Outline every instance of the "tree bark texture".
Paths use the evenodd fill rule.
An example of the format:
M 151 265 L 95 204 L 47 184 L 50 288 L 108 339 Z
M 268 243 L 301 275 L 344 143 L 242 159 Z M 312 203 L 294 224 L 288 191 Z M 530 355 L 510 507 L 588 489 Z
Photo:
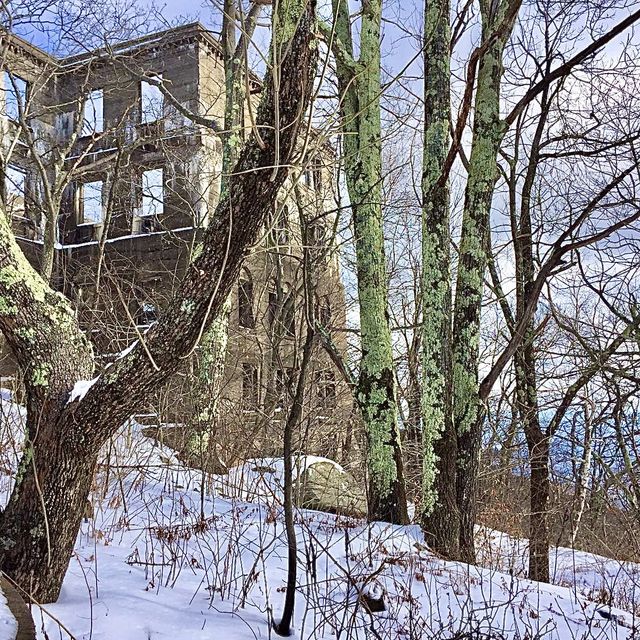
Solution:
M 446 555 L 457 557 L 459 532 L 456 498 L 456 469 L 457 445 L 451 413 L 451 315 L 449 185 L 443 176 L 450 143 L 449 129 L 451 116 L 450 95 L 450 0 L 426 0 L 424 16 L 424 56 L 425 74 L 424 87 L 425 109 L 422 181 L 423 208 L 422 213 L 422 403 L 423 459 L 422 526 L 433 549 Z
M 337 73 L 342 102 L 344 161 L 346 182 L 351 204 L 355 237 L 361 344 L 360 373 L 356 393 L 358 404 L 364 421 L 367 437 L 367 459 L 369 479 L 369 514 L 371 519 L 400 523 L 408 521 L 400 437 L 397 415 L 391 334 L 388 315 L 388 284 L 382 218 L 382 177 L 380 95 L 381 88 L 380 32 L 382 5 L 381 0 L 367 0 L 362 3 L 359 61 L 354 60 L 348 2 L 344 0 L 333 0 L 335 35 L 341 46 L 337 57 Z
M 491 41 L 479 63 L 474 113 L 473 136 L 464 204 L 453 320 L 452 356 L 453 394 L 453 418 L 457 440 L 457 473 L 456 484 L 458 509 L 460 516 L 460 559 L 469 562 L 475 561 L 474 531 L 475 517 L 475 501 L 481 440 L 482 410 L 479 398 L 478 370 L 479 346 L 479 329 L 483 292 L 484 275 L 487 264 L 486 250 L 489 245 L 490 210 L 497 174 L 497 153 L 506 129 L 500 118 L 500 88 L 503 71 L 502 56 L 516 17 L 505 20 L 505 16 L 512 14 L 509 0 L 503 0 L 499 3 L 484 1 L 480 3 L 483 27 L 482 42 Z

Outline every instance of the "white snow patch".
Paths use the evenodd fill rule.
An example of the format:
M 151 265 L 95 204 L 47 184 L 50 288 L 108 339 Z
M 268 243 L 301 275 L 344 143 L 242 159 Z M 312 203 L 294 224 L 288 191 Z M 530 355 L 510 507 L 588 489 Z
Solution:
M 16 635 L 18 626 L 16 620 L 8 607 L 6 598 L 0 590 L 0 640 L 14 640 Z
M 98 376 L 91 380 L 80 380 L 76 382 L 70 394 L 69 401 L 68 399 L 67 404 L 70 404 L 77 400 L 81 401 L 96 382 L 99 380 L 100 376 Z

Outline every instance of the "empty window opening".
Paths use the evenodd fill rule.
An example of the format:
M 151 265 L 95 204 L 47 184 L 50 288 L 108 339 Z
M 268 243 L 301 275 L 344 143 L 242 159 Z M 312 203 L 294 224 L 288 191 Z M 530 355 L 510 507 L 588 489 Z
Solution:
M 310 188 L 314 188 L 314 179 L 313 170 L 310 168 L 305 168 L 303 171 L 303 181 L 306 186 Z
M 158 320 L 158 311 L 156 305 L 150 302 L 144 302 L 140 306 L 136 315 L 136 320 L 138 327 L 147 327 L 154 323 Z
M 253 311 L 253 284 L 250 280 L 244 279 L 239 281 L 238 294 L 238 304 L 239 326 L 245 328 L 255 328 L 255 321 Z
M 295 337 L 295 315 L 294 313 L 295 309 L 294 298 L 292 294 L 291 294 L 286 298 L 282 312 L 282 322 L 285 336 L 290 337 Z
M 337 398 L 335 375 L 333 371 L 322 371 L 317 373 L 316 380 L 318 398 L 322 406 L 327 407 L 335 407 Z
M 326 296 L 320 302 L 318 306 L 318 319 L 323 328 L 327 329 L 331 323 L 331 319 L 332 317 L 330 301 Z
M 96 89 L 89 93 L 84 103 L 83 114 L 82 136 L 87 136 L 103 132 L 104 123 L 103 120 L 103 89 Z
M 293 385 L 293 368 L 289 367 L 276 370 L 275 387 L 276 403 L 276 407 L 280 408 L 284 407 L 287 398 L 293 394 L 292 383 Z
M 293 294 L 283 294 L 283 299 L 279 300 L 277 292 L 271 291 L 268 298 L 268 310 L 267 317 L 270 327 L 278 334 L 290 338 L 295 336 L 295 302 Z
M 141 81 L 140 87 L 141 111 L 141 123 L 151 123 L 163 118 L 164 99 L 161 89 L 156 84 L 145 81 Z M 152 80 L 162 83 L 162 75 L 154 75 Z
M 102 224 L 104 220 L 103 189 L 103 181 L 93 181 L 81 185 L 80 194 L 80 224 Z
M 26 108 L 27 92 L 27 82 L 18 76 L 5 71 L 3 76 L 4 112 L 7 117 L 14 121 L 20 120 L 20 111 L 22 108 L 23 115 Z
M 26 208 L 25 206 L 26 194 L 26 173 L 23 169 L 10 165 L 5 168 L 5 202 L 8 213 L 13 216 L 24 216 Z
M 164 207 L 164 192 L 163 169 L 153 169 L 142 172 L 142 195 L 140 213 L 141 216 L 157 216 L 163 213 Z
M 321 157 L 315 156 L 312 162 L 312 172 L 313 188 L 318 192 L 322 190 L 322 162 Z

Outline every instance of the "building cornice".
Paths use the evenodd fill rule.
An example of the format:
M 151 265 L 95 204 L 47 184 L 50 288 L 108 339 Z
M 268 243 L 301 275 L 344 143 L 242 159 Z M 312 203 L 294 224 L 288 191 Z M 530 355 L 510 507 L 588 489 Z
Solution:
M 10 51 L 27 57 L 38 66 L 59 66 L 61 60 L 50 54 L 21 37 L 0 27 L 0 50 L 8 49 Z

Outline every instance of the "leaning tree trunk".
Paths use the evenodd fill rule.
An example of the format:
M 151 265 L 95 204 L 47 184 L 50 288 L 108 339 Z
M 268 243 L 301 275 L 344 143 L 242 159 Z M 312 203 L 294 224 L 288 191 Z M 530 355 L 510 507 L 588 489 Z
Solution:
M 452 355 L 453 399 L 453 420 L 458 440 L 456 489 L 458 509 L 460 516 L 460 559 L 470 562 L 475 561 L 474 529 L 476 506 L 476 496 L 483 414 L 479 396 L 478 372 L 480 315 L 482 304 L 484 276 L 487 264 L 486 250 L 489 244 L 490 211 L 497 174 L 497 153 L 504 134 L 504 126 L 500 118 L 500 88 L 503 72 L 502 55 L 515 21 L 515 12 L 509 0 L 502 0 L 497 7 L 495 2 L 480 2 L 483 26 L 482 41 L 490 43 L 480 59 L 476 92 L 472 144 L 464 204 L 453 320 Z
M 387 306 L 388 292 L 382 209 L 382 174 L 380 96 L 381 90 L 380 30 L 382 5 L 380 0 L 363 1 L 360 40 L 360 57 L 357 63 L 354 59 L 348 2 L 334 0 L 335 37 L 341 44 L 336 55 L 338 82 L 342 98 L 344 161 L 346 182 L 352 208 L 356 250 L 356 265 L 359 305 L 361 351 L 360 374 L 356 392 L 357 401 L 364 421 L 367 438 L 367 460 L 369 479 L 369 514 L 371 519 L 402 523 L 408 520 L 403 473 L 403 464 L 397 414 L 392 346 Z
M 173 375 L 221 310 L 247 255 L 272 211 L 278 193 L 285 181 L 312 92 L 317 51 L 314 1 L 292 0 L 279 4 L 274 16 L 273 50 L 279 51 L 280 76 L 276 95 L 269 73 L 257 119 L 261 132 L 260 142 L 252 135 L 240 156 L 235 172 L 237 176 L 204 235 L 201 253 L 189 267 L 179 289 L 165 313 L 129 354 L 115 362 L 95 380 L 84 397 L 71 401 L 69 395 L 76 381 L 92 377 L 94 364 L 88 341 L 79 329 L 72 311 L 61 295 L 53 292 L 29 265 L 15 241 L 5 217 L 0 218 L 0 327 L 26 374 L 28 440 L 13 494 L 0 518 L 0 563 L 3 570 L 40 602 L 56 600 L 73 548 L 99 448 L 168 376 Z M 277 100 L 278 122 L 274 121 Z
M 444 179 L 445 165 L 449 149 L 450 101 L 450 0 L 426 0 L 424 18 L 425 114 L 422 183 L 423 212 L 422 217 L 422 388 L 423 458 L 422 522 L 428 542 L 433 549 L 448 556 L 458 556 L 459 520 L 456 496 L 456 473 L 457 441 L 451 416 L 451 305 L 450 258 L 449 183 Z
M 53 292 L 31 267 L 15 242 L 7 216 L 0 212 L 0 279 L 2 294 L 0 298 L 0 326 L 23 371 L 27 402 L 27 417 L 24 447 L 10 500 L 0 516 L 1 567 L 27 591 L 48 599 L 57 594 L 57 588 L 52 591 L 47 587 L 53 582 L 58 584 L 66 570 L 93 475 L 95 456 L 85 456 L 83 439 L 66 421 L 64 414 L 70 390 L 77 380 L 90 377 L 94 367 L 91 347 L 84 335 L 77 330 L 74 314 L 62 296 Z

